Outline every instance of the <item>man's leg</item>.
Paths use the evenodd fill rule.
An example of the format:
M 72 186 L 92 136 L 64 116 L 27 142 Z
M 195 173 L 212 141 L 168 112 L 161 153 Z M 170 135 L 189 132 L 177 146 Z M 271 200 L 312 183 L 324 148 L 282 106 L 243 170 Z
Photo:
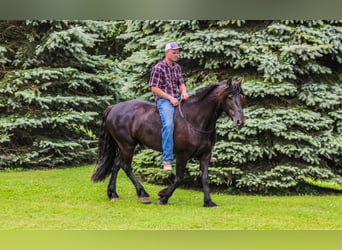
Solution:
M 158 99 L 157 106 L 160 114 L 162 125 L 162 139 L 163 161 L 163 165 L 167 165 L 165 169 L 166 170 L 172 170 L 171 163 L 172 165 L 173 157 L 173 150 L 174 144 L 173 140 L 174 130 L 174 107 L 169 100 L 164 99 L 160 99 L 159 101 Z

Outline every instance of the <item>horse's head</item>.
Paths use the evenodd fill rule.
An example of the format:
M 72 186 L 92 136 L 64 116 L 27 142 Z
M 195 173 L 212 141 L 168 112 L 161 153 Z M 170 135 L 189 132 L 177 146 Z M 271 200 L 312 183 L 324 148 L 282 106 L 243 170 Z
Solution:
M 237 82 L 230 80 L 226 81 L 223 92 L 222 108 L 227 114 L 227 115 L 231 117 L 235 126 L 242 126 L 245 122 L 245 120 L 242 105 L 242 101 L 244 97 L 244 94 L 242 90 L 242 85 L 243 79 L 241 79 Z

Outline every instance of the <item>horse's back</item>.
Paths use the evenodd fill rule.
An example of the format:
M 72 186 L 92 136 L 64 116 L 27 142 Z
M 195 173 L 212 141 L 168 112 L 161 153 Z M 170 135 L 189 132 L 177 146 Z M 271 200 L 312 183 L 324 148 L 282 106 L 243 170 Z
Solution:
M 156 105 L 150 102 L 136 99 L 118 103 L 109 107 L 110 110 L 107 116 L 106 124 L 108 129 L 114 138 L 121 141 L 126 140 L 133 144 L 134 143 L 144 144 L 152 148 L 160 149 L 161 125 L 160 117 Z
M 136 122 L 140 120 L 144 120 L 148 117 L 157 115 L 157 109 L 155 104 L 143 100 L 133 99 L 135 100 L 131 100 L 122 102 L 112 105 L 108 107 L 110 110 L 107 117 L 107 121 L 118 123 L 121 125 L 123 125 L 120 123 L 131 124 L 132 122 Z
M 116 104 L 114 104 L 108 107 L 109 108 L 112 110 L 114 110 L 113 112 L 117 113 L 124 110 L 126 111 L 130 111 L 131 112 L 143 107 L 143 108 L 150 109 L 156 109 L 156 105 L 150 102 L 142 100 L 136 99 L 132 99 L 134 100 L 131 100 L 120 102 Z

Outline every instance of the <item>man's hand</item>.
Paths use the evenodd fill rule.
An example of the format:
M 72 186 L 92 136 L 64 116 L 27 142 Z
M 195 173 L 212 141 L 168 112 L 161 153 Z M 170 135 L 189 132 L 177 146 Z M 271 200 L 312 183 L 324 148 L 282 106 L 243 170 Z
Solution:
M 189 94 L 188 96 L 185 84 L 181 84 L 183 85 L 180 85 L 181 95 L 182 100 L 185 100 L 189 98 Z
M 178 106 L 179 104 L 179 103 L 178 99 L 174 98 L 175 97 L 170 97 L 170 99 L 169 99 L 173 106 Z
M 183 91 L 181 94 L 182 101 L 183 100 L 185 100 L 189 98 L 189 96 L 186 91 Z

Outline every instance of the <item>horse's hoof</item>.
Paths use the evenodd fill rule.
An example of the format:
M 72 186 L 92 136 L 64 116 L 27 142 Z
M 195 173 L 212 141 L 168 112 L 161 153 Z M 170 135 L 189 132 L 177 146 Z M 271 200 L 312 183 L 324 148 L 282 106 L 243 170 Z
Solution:
M 208 207 L 215 208 L 216 207 L 217 209 L 218 205 L 213 202 L 207 202 L 209 203 L 204 203 L 203 207 Z
M 150 204 L 151 202 L 150 198 L 148 197 L 139 197 L 140 202 L 144 204 Z
M 118 197 L 114 197 L 109 200 L 111 201 L 117 201 L 121 199 Z
M 160 205 L 166 205 L 168 203 L 164 202 L 160 201 L 162 200 L 158 200 L 157 204 Z
M 217 205 L 203 205 L 203 207 L 217 208 L 220 206 Z

